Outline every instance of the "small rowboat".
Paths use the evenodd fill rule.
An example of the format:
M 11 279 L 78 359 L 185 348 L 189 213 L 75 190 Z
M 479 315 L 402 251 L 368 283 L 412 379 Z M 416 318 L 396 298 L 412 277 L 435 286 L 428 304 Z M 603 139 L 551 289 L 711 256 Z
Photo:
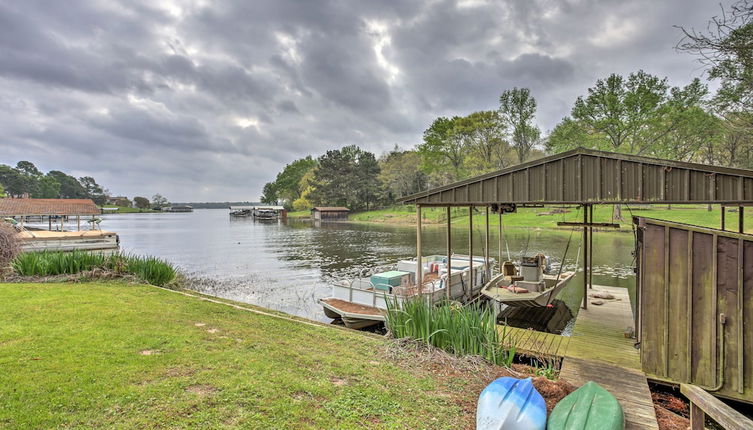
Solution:
M 595 382 L 589 381 L 581 387 L 562 399 L 554 408 L 549 418 L 548 429 L 553 430 L 624 430 L 624 416 L 622 408 L 614 396 Z
M 572 278 L 575 272 L 564 272 L 559 277 L 550 275 L 543 275 L 542 279 L 543 283 L 543 288 L 539 291 L 530 291 L 517 285 L 507 276 L 503 274 L 498 275 L 491 279 L 481 290 L 481 294 L 493 300 L 510 306 L 531 307 L 540 307 L 549 305 Z
M 546 405 L 543 398 L 534 387 L 531 378 L 519 379 L 508 377 L 501 377 L 489 384 L 481 393 L 478 401 L 476 430 L 509 430 L 513 429 L 546 430 Z

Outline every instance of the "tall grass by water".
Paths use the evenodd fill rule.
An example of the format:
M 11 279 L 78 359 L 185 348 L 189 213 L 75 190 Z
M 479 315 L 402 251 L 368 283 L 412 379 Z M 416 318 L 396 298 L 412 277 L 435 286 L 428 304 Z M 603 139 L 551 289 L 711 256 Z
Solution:
M 109 255 L 81 251 L 63 252 L 44 252 L 31 252 L 19 254 L 12 262 L 13 271 L 22 276 L 46 276 L 71 275 L 98 269 L 106 270 L 119 274 L 131 274 L 143 281 L 160 287 L 175 279 L 178 271 L 168 262 L 159 258 L 116 253 Z
M 443 303 L 436 306 L 423 299 L 413 299 L 400 303 L 396 300 L 389 302 L 386 318 L 387 327 L 395 338 L 414 338 L 456 355 L 470 355 L 479 356 L 494 364 L 509 366 L 514 358 L 516 348 L 507 346 L 504 328 L 500 334 L 493 311 L 476 304 L 463 307 L 449 303 Z

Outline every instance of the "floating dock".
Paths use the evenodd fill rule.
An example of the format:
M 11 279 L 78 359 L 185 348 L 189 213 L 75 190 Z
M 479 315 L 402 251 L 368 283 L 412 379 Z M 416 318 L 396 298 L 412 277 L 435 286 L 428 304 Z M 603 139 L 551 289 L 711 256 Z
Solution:
M 21 250 L 25 252 L 32 251 L 71 251 L 76 250 L 113 252 L 119 250 L 119 238 L 117 234 L 113 232 L 97 230 L 79 231 L 46 231 L 24 230 L 17 235 L 20 241 Z
M 606 292 L 614 296 L 613 300 L 597 299 L 605 302 L 599 306 L 593 305 L 579 311 L 571 337 L 511 327 L 499 327 L 506 335 L 505 344 L 514 345 L 517 353 L 545 359 L 563 358 L 560 377 L 578 386 L 590 380 L 594 381 L 612 393 L 618 400 L 624 409 L 626 421 L 626 429 L 658 429 L 655 412 L 645 373 L 641 371 L 640 352 L 634 346 L 635 340 L 625 335 L 634 325 L 633 315 L 629 296 L 626 288 L 610 287 L 594 285 L 589 294 L 599 291 Z

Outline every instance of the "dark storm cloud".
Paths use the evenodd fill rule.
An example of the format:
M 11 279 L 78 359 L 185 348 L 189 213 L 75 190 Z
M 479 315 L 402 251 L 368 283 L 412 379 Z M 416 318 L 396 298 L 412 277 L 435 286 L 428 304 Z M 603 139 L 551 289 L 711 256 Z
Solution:
M 672 25 L 701 26 L 719 10 L 717 3 L 701 1 L 523 0 L 501 2 L 477 0 L 412 2 L 206 1 L 49 2 L 0 0 L 0 164 L 29 159 L 45 170 L 67 170 L 78 176 L 93 175 L 116 194 L 149 195 L 159 192 L 174 200 L 257 199 L 262 185 L 293 159 L 354 143 L 379 154 L 397 144 L 407 148 L 419 142 L 423 130 L 438 115 L 463 115 L 475 110 L 496 108 L 501 91 L 516 87 L 530 87 L 538 102 L 538 123 L 544 129 L 551 129 L 595 80 L 614 72 L 626 74 L 639 69 L 670 78 L 672 85 L 682 85 L 701 74 L 693 59 L 672 50 L 680 34 Z

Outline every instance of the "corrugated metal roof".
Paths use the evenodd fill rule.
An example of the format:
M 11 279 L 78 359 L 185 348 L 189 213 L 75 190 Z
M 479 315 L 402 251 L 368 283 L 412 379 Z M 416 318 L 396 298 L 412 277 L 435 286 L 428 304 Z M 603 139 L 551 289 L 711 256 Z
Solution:
M 96 215 L 101 213 L 100 210 L 91 199 L 36 199 L 24 198 L 20 199 L 10 198 L 4 198 L 0 200 L 0 216 L 41 215 Z
M 349 211 L 349 209 L 345 207 L 315 207 L 310 210 L 324 211 L 337 212 L 341 212 L 345 211 L 345 212 Z
M 652 203 L 753 203 L 753 171 L 749 170 L 690 163 L 579 148 L 558 154 L 401 198 L 398 202 L 437 206 L 456 205 L 486 205 L 498 203 L 534 204 L 538 203 L 567 204 L 601 203 L 605 204 Z

